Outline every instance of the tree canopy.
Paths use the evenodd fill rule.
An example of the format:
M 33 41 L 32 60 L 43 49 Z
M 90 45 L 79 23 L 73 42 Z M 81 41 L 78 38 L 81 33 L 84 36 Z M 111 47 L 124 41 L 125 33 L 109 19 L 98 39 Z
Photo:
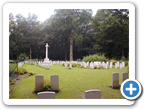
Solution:
M 55 14 L 41 23 L 37 20 L 38 16 L 34 14 L 29 14 L 27 18 L 26 18 L 19 14 L 14 17 L 12 13 L 9 14 L 9 53 L 10 59 L 18 59 L 21 53 L 25 53 L 31 59 L 45 59 L 45 43 L 49 43 L 49 51 L 48 55 L 51 60 L 73 60 L 82 59 L 84 56 L 92 54 L 105 54 L 107 58 L 121 59 L 123 57 L 128 58 L 129 50 L 129 10 L 125 9 L 102 9 L 98 10 L 96 15 L 92 16 L 92 9 L 56 9 Z

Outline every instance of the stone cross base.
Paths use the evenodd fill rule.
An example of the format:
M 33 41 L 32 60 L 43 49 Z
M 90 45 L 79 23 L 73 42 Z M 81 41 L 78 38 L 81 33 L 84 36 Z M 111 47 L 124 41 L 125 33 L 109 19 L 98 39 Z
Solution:
M 44 61 L 44 63 L 50 63 L 49 58 L 45 58 Z

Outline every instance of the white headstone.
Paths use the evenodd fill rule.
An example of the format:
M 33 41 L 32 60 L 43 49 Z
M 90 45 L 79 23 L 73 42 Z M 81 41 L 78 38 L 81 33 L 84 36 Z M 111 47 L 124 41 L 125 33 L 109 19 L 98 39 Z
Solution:
M 123 67 L 122 63 L 120 63 L 120 69 L 124 68 Z
M 85 69 L 87 66 L 87 64 L 85 62 L 84 65 Z
M 125 67 L 125 62 L 122 62 L 122 66 Z
M 67 63 L 65 63 L 65 68 L 67 68 Z
M 112 68 L 113 64 L 114 63 L 110 62 L 110 68 Z
M 119 61 L 118 63 L 117 61 L 117 67 L 121 66 L 120 65 Z
M 91 69 L 94 69 L 94 63 L 92 61 L 90 64 Z
M 50 69 L 50 64 L 48 64 L 48 69 Z
M 70 62 L 70 67 L 72 70 L 72 64 Z
M 115 63 L 115 67 L 117 70 L 117 63 Z
M 105 65 L 105 69 L 108 69 L 108 65 L 106 63 Z

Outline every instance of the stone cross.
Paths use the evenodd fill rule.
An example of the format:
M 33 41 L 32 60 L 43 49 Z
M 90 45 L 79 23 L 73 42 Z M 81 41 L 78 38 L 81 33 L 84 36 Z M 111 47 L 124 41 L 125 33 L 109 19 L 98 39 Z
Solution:
M 46 60 L 48 57 L 48 48 L 49 46 L 47 42 L 45 46 L 46 48 Z

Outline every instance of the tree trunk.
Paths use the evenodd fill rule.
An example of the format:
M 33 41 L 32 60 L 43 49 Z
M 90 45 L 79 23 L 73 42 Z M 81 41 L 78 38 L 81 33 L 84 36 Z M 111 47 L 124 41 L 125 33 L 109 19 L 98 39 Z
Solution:
M 13 53 L 11 53 L 11 57 L 13 61 Z
M 67 49 L 66 47 L 65 54 L 65 62 L 67 59 Z
M 73 40 L 71 36 L 70 39 L 70 61 L 73 61 Z
M 38 58 L 38 48 L 37 50 L 37 60 Z
M 18 59 L 18 51 L 17 53 L 17 61 Z
M 124 51 L 122 49 L 122 59 L 124 56 Z
M 31 59 L 31 45 L 30 47 L 30 61 Z

